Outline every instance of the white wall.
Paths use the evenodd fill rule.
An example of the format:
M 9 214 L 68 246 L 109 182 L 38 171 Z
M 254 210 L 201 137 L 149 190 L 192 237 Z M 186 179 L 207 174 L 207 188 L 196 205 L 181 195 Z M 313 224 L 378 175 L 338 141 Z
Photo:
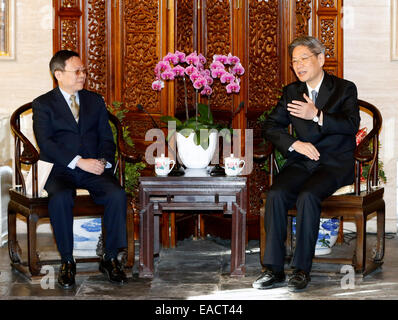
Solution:
M 0 110 L 2 113 L 7 112 L 11 112 L 21 105 L 30 101 L 41 94 L 46 92 L 52 88 L 52 82 L 49 70 L 48 63 L 52 56 L 52 0 L 15 0 L 16 5 L 15 16 L 16 37 L 15 60 L 0 60 Z
M 383 125 L 381 133 L 381 141 L 380 160 L 383 161 L 387 179 L 384 198 L 386 202 L 386 232 L 397 232 L 397 176 L 398 142 L 398 114 L 396 110 L 398 106 L 398 61 L 391 61 L 390 48 L 391 42 L 391 0 L 344 0 L 344 17 L 345 21 L 344 36 L 344 77 L 354 82 L 358 87 L 359 98 L 374 104 L 381 112 L 383 119 Z M 374 223 L 370 223 L 368 230 L 374 231 Z
M 52 56 L 52 30 L 53 26 L 52 19 L 52 0 L 15 0 L 15 42 L 15 60 L 0 60 L 0 117 L 1 121 L 0 132 L 0 165 L 11 165 L 12 146 L 9 123 L 9 118 L 12 112 L 20 106 L 31 101 L 36 97 L 52 89 L 53 85 L 49 70 L 48 64 Z M 48 224 L 44 224 L 39 227 L 39 231 L 44 230 L 48 230 Z M 23 225 L 17 227 L 23 231 L 27 230 L 24 222 Z M 7 225 L 5 221 L 1 220 L 3 225 Z M 7 200 L 2 196 L 2 200 Z

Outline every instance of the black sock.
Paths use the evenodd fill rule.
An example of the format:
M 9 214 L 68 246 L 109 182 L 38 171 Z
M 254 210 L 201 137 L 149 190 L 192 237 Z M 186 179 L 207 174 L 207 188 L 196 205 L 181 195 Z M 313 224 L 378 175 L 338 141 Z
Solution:
M 69 254 L 65 255 L 62 255 L 61 258 L 61 263 L 65 263 L 69 262 L 74 263 L 74 260 L 73 255 Z
M 111 260 L 112 259 L 117 259 L 117 256 L 118 252 L 116 251 L 110 251 L 108 252 L 109 251 L 105 252 L 104 256 L 104 260 L 107 261 Z

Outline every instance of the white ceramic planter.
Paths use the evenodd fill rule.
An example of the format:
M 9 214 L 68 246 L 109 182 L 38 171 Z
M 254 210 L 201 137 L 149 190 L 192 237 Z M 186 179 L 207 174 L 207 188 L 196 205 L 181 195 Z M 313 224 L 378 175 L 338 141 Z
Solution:
M 196 145 L 194 141 L 194 133 L 192 132 L 187 138 L 178 132 L 176 141 L 177 143 L 178 154 L 182 162 L 186 168 L 195 169 L 199 169 L 206 168 L 209 164 L 214 154 L 217 143 L 217 132 L 211 132 L 209 139 L 209 146 L 205 151 L 200 145 Z
M 333 247 L 337 240 L 339 228 L 339 219 L 335 218 L 330 219 L 322 218 L 321 217 L 319 231 L 315 249 L 315 256 L 330 254 L 332 250 L 331 248 Z M 293 234 L 295 237 L 296 223 L 296 218 L 293 218 Z

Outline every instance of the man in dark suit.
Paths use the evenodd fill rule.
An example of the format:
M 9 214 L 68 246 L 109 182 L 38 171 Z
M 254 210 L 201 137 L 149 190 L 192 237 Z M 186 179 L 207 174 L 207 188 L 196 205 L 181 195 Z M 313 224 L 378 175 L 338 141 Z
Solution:
M 115 146 L 111 129 L 108 120 L 107 110 L 103 99 L 100 95 L 83 89 L 86 78 L 86 70 L 78 54 L 72 51 L 63 50 L 56 53 L 50 61 L 50 70 L 58 85 L 55 89 L 33 100 L 33 125 L 35 136 L 39 146 L 41 159 L 54 164 L 45 186 L 49 199 L 48 209 L 58 249 L 61 256 L 61 266 L 58 277 L 58 282 L 62 288 L 72 288 L 75 284 L 76 265 L 73 256 L 73 215 L 72 211 L 77 188 L 87 189 L 95 202 L 104 206 L 105 210 L 103 221 L 106 230 L 105 253 L 100 262 L 100 270 L 107 275 L 110 281 L 121 284 L 126 282 L 127 278 L 117 259 L 118 249 L 126 246 L 126 194 L 112 174 L 112 168 L 114 168 Z
M 295 205 L 297 209 L 296 226 L 296 246 L 292 261 L 293 272 L 288 282 L 288 288 L 292 291 L 302 290 L 308 285 L 319 228 L 321 208 L 321 201 L 331 195 L 342 186 L 354 183 L 354 152 L 356 145 L 355 137 L 359 127 L 360 120 L 356 86 L 352 82 L 330 75 L 323 71 L 325 59 L 325 47 L 315 38 L 306 36 L 295 39 L 288 47 L 293 69 L 299 80 L 283 88 L 283 94 L 277 105 L 263 125 L 263 132 L 265 139 L 270 140 L 287 159 L 285 164 L 276 178 L 267 195 L 265 220 L 266 240 L 266 247 L 264 258 L 266 269 L 253 284 L 253 288 L 264 289 L 282 285 L 285 280 L 284 265 L 287 222 L 287 211 Z M 291 136 L 286 129 L 291 123 L 297 135 Z

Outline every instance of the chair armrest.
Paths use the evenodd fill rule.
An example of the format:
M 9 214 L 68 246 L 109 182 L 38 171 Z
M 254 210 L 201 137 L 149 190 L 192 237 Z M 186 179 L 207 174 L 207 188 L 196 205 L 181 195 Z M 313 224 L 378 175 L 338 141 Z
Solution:
M 22 154 L 18 154 L 18 159 L 15 160 L 25 164 L 32 164 L 36 163 L 39 159 L 39 153 L 37 150 L 25 135 L 21 131 L 19 125 L 19 119 L 20 113 L 14 112 L 11 116 L 10 121 L 11 129 L 15 137 L 15 144 L 19 147 L 21 142 L 23 145 L 23 150 Z M 17 156 L 17 152 L 15 155 Z M 31 104 L 26 104 L 29 105 Z
M 373 129 L 364 137 L 364 138 L 355 149 L 354 156 L 355 160 L 359 161 L 360 162 L 366 162 L 370 161 L 375 158 L 376 155 L 374 151 L 370 149 L 370 145 L 372 141 L 374 143 L 375 138 L 377 138 L 378 132 L 377 130 Z M 376 147 L 376 151 L 377 153 L 377 149 Z
M 257 144 L 254 148 L 253 153 L 253 157 L 254 161 L 258 162 L 262 162 L 266 160 L 266 159 L 270 157 L 274 150 L 274 148 L 273 144 L 268 141 L 263 142 L 265 143 Z

